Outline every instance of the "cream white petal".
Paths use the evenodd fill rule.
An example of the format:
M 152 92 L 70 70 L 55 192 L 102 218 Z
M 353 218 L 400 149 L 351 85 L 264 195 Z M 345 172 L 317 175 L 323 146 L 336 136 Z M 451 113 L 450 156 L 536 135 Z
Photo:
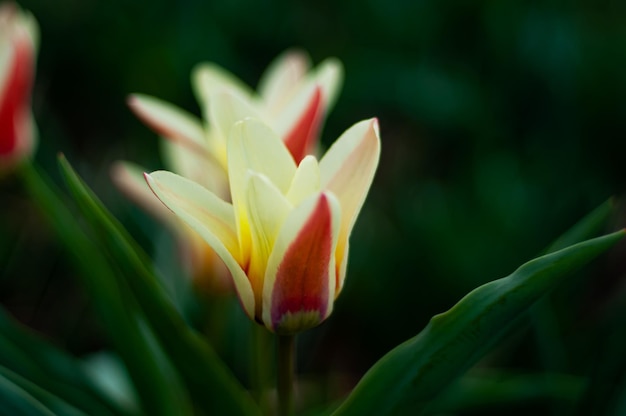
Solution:
M 298 205 L 301 201 L 320 190 L 320 174 L 319 165 L 315 157 L 309 155 L 302 160 L 296 171 L 289 189 L 287 193 L 287 198 L 292 205 Z
M 310 59 L 304 51 L 295 50 L 289 50 L 278 56 L 268 67 L 260 79 L 258 87 L 258 92 L 271 115 L 276 115 L 285 105 L 287 99 L 298 85 L 304 78 L 310 67 Z
M 213 94 L 209 97 L 211 101 L 209 122 L 211 126 L 212 138 L 212 144 L 219 155 L 220 159 L 227 160 L 226 152 L 227 150 L 227 141 L 234 124 L 247 118 L 257 118 L 262 119 L 263 117 L 250 101 L 242 98 L 229 91 L 224 90 Z
M 218 91 L 226 89 L 231 91 L 237 95 L 248 99 L 254 95 L 253 91 L 244 83 L 228 71 L 216 64 L 208 62 L 199 64 L 192 70 L 192 86 L 197 97 L 204 109 L 210 107 L 210 96 Z
M 7 72 L 11 66 L 8 62 L 14 58 L 14 49 L 19 38 L 20 42 L 26 41 L 30 48 L 34 51 L 38 48 L 39 34 L 39 29 L 36 21 L 30 12 L 21 10 L 17 5 L 12 2 L 6 2 L 0 5 L 0 94 L 4 89 L 3 85 Z M 35 51 L 32 56 L 36 56 Z
M 241 267 L 239 249 L 232 206 L 198 184 L 185 178 L 166 171 L 157 171 L 145 176 L 150 187 L 160 200 L 208 243 L 225 263 L 231 273 L 235 287 L 246 313 L 249 317 L 254 318 L 255 305 L 253 292 L 246 275 Z
M 37 22 L 33 15 L 28 11 L 22 9 L 13 2 L 0 3 L 0 39 L 6 39 L 25 36 L 34 49 L 37 49 L 39 45 L 39 27 Z
M 248 274 L 249 279 L 256 297 L 258 308 L 262 305 L 260 303 L 263 287 L 263 282 L 267 261 L 274 245 L 275 240 L 282 224 L 289 213 L 293 209 L 291 205 L 277 187 L 263 175 L 249 171 L 247 184 L 246 205 L 246 211 L 248 215 L 251 245 L 251 253 Z M 260 317 L 260 308 L 256 315 Z
M 341 265 L 347 253 L 347 241 L 372 182 L 378 164 L 380 153 L 380 143 L 377 119 L 362 121 L 352 126 L 335 142 L 320 161 L 321 187 L 331 191 L 337 196 L 341 205 L 342 221 L 337 253 L 337 260 Z M 341 288 L 345 274 L 345 266 L 341 266 L 343 273 L 338 276 L 338 290 Z
M 157 219 L 167 224 L 175 229 L 177 225 L 177 218 L 154 194 L 146 182 L 144 176 L 145 169 L 131 162 L 118 161 L 112 165 L 110 173 L 112 179 L 114 183 L 128 198 Z
M 215 158 L 203 154 L 199 154 L 186 146 L 181 146 L 180 143 L 162 139 L 160 142 L 161 153 L 166 169 L 192 180 L 198 183 L 214 193 L 221 198 L 225 200 L 229 200 L 229 188 L 227 174 L 226 170 L 222 166 Z M 141 179 L 145 187 L 145 181 L 142 174 Z
M 343 82 L 343 77 L 344 73 L 342 64 L 337 58 L 328 58 L 318 65 L 315 69 L 314 77 L 316 84 L 320 86 L 322 90 L 322 96 L 324 100 L 324 106 L 326 114 L 334 106 Z
M 207 146 L 202 123 L 198 118 L 179 108 L 157 98 L 141 94 L 132 94 L 128 100 L 128 104 L 132 111 L 145 123 L 159 134 L 169 139 L 180 142 L 197 152 L 202 153 L 207 152 Z
M 232 74 L 214 63 L 201 63 L 194 68 L 192 72 L 192 87 L 201 106 L 204 119 L 208 146 L 211 152 L 216 158 L 225 170 L 227 162 L 226 151 L 227 136 L 230 126 L 215 125 L 213 108 L 222 104 L 213 102 L 215 95 L 223 92 L 227 92 L 235 96 L 240 100 L 246 102 L 250 102 L 254 100 L 255 94 L 249 87 Z M 226 124 L 232 122 L 227 120 Z
M 243 191 L 247 178 L 247 174 L 249 170 L 265 175 L 283 194 L 287 193 L 296 170 L 296 165 L 292 157 L 280 138 L 272 129 L 262 122 L 256 119 L 246 119 L 235 124 L 230 135 L 228 150 L 229 179 L 231 183 L 231 194 L 234 202 L 244 195 Z
M 11 39 L 7 36 L 0 36 L 0 96 L 4 96 L 4 92 L 7 87 L 9 72 L 12 67 L 12 63 L 14 58 L 14 52 L 13 47 L 11 43 Z M 4 35 L 4 33 L 0 32 L 0 35 Z
M 246 187 L 250 170 L 266 176 L 284 195 L 287 191 L 296 169 L 295 162 L 279 137 L 268 127 L 257 119 L 246 119 L 235 124 L 232 129 L 229 141 L 228 152 L 228 173 L 232 200 L 234 208 L 238 234 L 243 261 L 249 261 L 248 256 L 250 252 L 250 239 L 249 220 L 245 202 L 247 193 Z

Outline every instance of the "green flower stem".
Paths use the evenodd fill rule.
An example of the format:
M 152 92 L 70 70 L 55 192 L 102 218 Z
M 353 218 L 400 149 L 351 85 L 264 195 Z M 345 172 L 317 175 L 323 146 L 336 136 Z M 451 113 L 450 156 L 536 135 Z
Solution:
M 273 341 L 271 334 L 266 328 L 251 321 L 253 341 L 253 347 L 251 353 L 250 377 L 254 399 L 255 399 L 261 410 L 262 414 L 270 414 L 269 407 L 268 396 L 267 392 L 271 387 L 270 375 L 272 372 L 272 360 L 267 359 L 271 356 L 271 345 Z
M 294 385 L 295 363 L 295 335 L 277 335 L 278 346 L 277 369 L 278 410 L 278 416 L 289 416 L 294 414 Z

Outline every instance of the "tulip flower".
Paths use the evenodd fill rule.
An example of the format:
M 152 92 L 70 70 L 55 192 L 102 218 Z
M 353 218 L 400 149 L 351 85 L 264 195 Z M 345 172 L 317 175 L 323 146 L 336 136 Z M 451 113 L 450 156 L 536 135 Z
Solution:
M 137 94 L 130 97 L 129 105 L 139 118 L 165 138 L 181 143 L 227 170 L 226 144 L 230 128 L 235 122 L 248 117 L 258 118 L 277 131 L 286 144 L 295 160 L 299 162 L 304 156 L 315 152 L 323 119 L 335 101 L 342 77 L 342 66 L 336 59 L 330 58 L 311 71 L 308 56 L 300 51 L 292 50 L 280 55 L 268 68 L 261 78 L 257 93 L 226 71 L 213 63 L 202 63 L 194 69 L 192 77 L 194 90 L 200 102 L 206 125 L 194 116 L 157 98 Z M 224 118 L 231 115 L 232 119 Z
M 0 5 L 0 174 L 7 172 L 26 159 L 33 153 L 35 145 L 35 126 L 30 107 L 30 96 L 34 78 L 38 31 L 36 22 L 30 14 L 21 11 L 12 3 Z
M 347 269 L 349 237 L 372 181 L 378 163 L 380 148 L 378 125 L 376 119 L 359 122 L 346 131 L 331 147 L 319 162 L 313 155 L 306 156 L 297 164 L 281 137 L 260 120 L 246 119 L 236 123 L 231 130 L 228 142 L 228 172 L 232 203 L 224 200 L 195 182 L 167 171 L 158 171 L 145 175 L 149 186 L 160 200 L 211 245 L 229 269 L 242 306 L 247 315 L 277 334 L 292 334 L 317 325 L 330 316 L 334 301 L 342 289 Z
M 224 200 L 230 200 L 230 191 L 227 177 L 226 134 L 235 122 L 250 116 L 272 120 L 271 125 L 283 132 L 283 138 L 292 151 L 292 156 L 298 161 L 315 148 L 322 119 L 335 100 L 342 74 L 340 62 L 330 58 L 311 71 L 308 57 L 301 51 L 288 51 L 275 60 L 261 78 L 258 94 L 221 68 L 209 63 L 199 65 L 193 72 L 193 84 L 209 124 L 205 127 L 200 120 L 178 108 L 152 97 L 137 94 L 130 97 L 129 106 L 139 117 L 163 137 L 161 148 L 166 168 L 200 184 Z M 172 228 L 177 235 L 187 268 L 194 279 L 212 293 L 223 293 L 229 290 L 230 278 L 223 264 L 208 245 L 192 230 L 173 219 L 171 213 L 156 199 L 145 183 L 141 168 L 128 162 L 119 162 L 113 167 L 112 175 L 115 182 L 129 198 Z

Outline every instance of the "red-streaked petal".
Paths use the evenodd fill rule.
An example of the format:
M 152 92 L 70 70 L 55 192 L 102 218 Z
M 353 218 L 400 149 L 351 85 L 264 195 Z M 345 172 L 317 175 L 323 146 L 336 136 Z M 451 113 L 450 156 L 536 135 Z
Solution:
M 318 325 L 331 313 L 334 299 L 335 266 L 334 253 L 339 229 L 340 209 L 338 202 L 331 193 L 321 193 L 308 199 L 292 211 L 282 227 L 268 262 L 264 285 L 263 302 L 263 321 L 268 328 L 278 333 L 294 333 Z
M 372 119 L 357 123 L 347 130 L 329 149 L 320 162 L 321 187 L 331 191 L 338 197 L 341 207 L 342 219 L 336 256 L 338 266 L 337 285 L 337 295 L 341 289 L 345 275 L 347 256 L 347 243 L 352 229 L 372 182 L 379 158 L 380 152 L 380 143 L 377 119 Z
M 289 114 L 297 121 L 290 128 L 283 139 L 293 158 L 298 164 L 308 154 L 310 153 L 315 146 L 318 139 L 319 128 L 323 117 L 323 102 L 320 87 L 315 87 L 304 109 L 298 116 Z
M 318 65 L 315 69 L 313 76 L 316 84 L 320 86 L 322 92 L 323 104 L 323 113 L 326 114 L 331 110 L 335 103 L 343 81 L 343 67 L 340 61 L 335 58 L 328 58 Z
M 232 206 L 198 184 L 182 177 L 166 171 L 157 171 L 145 176 L 150 187 L 160 200 L 203 238 L 216 252 L 228 268 L 233 278 L 234 285 L 246 314 L 252 319 L 254 319 L 255 302 L 253 292 L 247 277 L 241 266 L 239 249 Z
M 154 131 L 158 134 L 166 138 L 177 142 L 195 152 L 201 154 L 206 154 L 208 150 L 206 138 L 202 123 L 198 118 L 187 112 L 175 106 L 157 98 L 141 94 L 134 94 L 128 97 L 127 103 L 129 107 L 138 118 Z
M 28 16 L 21 15 L 19 11 L 4 6 L 2 13 L 2 24 L 7 26 L 2 28 L 2 37 L 7 35 L 8 39 L 3 39 L 3 64 L 8 66 L 4 72 L 0 87 L 0 163 L 5 164 L 11 164 L 26 156 L 34 149 L 34 127 L 30 113 L 30 98 L 34 77 L 36 33 L 36 26 L 33 19 Z M 0 166 L 1 171 L 4 166 Z
M 145 169 L 133 163 L 118 161 L 113 164 L 110 171 L 111 178 L 119 190 L 129 199 L 160 221 L 175 229 L 180 226 L 179 220 L 155 195 L 146 182 L 144 175 Z
M 268 67 L 261 77 L 258 87 L 258 92 L 266 106 L 270 115 L 275 116 L 282 110 L 295 89 L 305 76 L 310 67 L 310 59 L 304 51 L 295 49 L 289 50 L 278 56 Z

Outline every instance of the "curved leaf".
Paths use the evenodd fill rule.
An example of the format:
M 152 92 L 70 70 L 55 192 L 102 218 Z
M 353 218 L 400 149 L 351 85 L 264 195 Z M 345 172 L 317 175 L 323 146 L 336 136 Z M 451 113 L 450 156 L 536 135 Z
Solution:
M 4 311 L 0 308 L 0 366 L 25 378 L 70 404 L 88 414 L 108 415 L 123 414 L 123 412 L 107 401 L 101 393 L 93 384 L 78 361 L 32 334 L 11 319 Z
M 7 415 L 20 415 L 43 416 L 56 416 L 53 412 L 30 394 L 22 388 L 0 373 L 0 414 Z
M 88 416 L 88 414 L 74 407 L 60 398 L 42 388 L 36 384 L 13 372 L 4 367 L 0 366 L 0 377 L 4 377 L 26 392 L 55 414 L 67 416 Z
M 453 414 L 457 412 L 468 411 L 476 412 L 493 410 L 504 407 L 509 408 L 534 402 L 539 402 L 549 400 L 557 404 L 561 408 L 573 408 L 576 404 L 584 390 L 587 380 L 582 377 L 556 373 L 522 374 L 495 372 L 490 371 L 485 373 L 479 372 L 467 375 L 456 381 L 429 406 L 426 412 L 428 414 Z
M 124 276 L 115 276 L 121 283 L 129 285 L 132 295 L 143 310 L 147 320 L 171 361 L 179 372 L 181 377 L 193 399 L 207 412 L 212 411 L 222 414 L 238 414 L 247 415 L 260 413 L 258 408 L 238 381 L 205 340 L 185 323 L 160 286 L 147 256 L 122 226 L 78 176 L 66 159 L 61 155 L 58 160 L 66 182 L 77 202 L 82 213 L 103 243 L 103 247 L 119 266 Z
M 61 241 L 66 247 L 79 271 L 77 275 L 94 302 L 94 305 L 112 343 L 123 358 L 146 413 L 157 415 L 189 414 L 191 411 L 182 390 L 177 388 L 176 381 L 164 370 L 154 345 L 145 337 L 141 322 L 140 311 L 131 295 L 126 283 L 119 279 L 120 270 L 107 261 L 100 250 L 80 226 L 75 217 L 59 197 L 57 192 L 35 167 L 25 164 L 21 172 L 27 188 Z
M 447 312 L 435 316 L 421 333 L 397 347 L 382 358 L 368 371 L 335 415 L 388 414 L 419 414 L 432 399 L 475 362 L 496 342 L 500 339 L 510 323 L 543 295 L 557 285 L 566 275 L 582 266 L 611 247 L 626 235 L 626 231 L 622 230 L 611 234 L 583 242 L 533 260 L 523 265 L 507 277 L 482 285 L 467 295 Z

